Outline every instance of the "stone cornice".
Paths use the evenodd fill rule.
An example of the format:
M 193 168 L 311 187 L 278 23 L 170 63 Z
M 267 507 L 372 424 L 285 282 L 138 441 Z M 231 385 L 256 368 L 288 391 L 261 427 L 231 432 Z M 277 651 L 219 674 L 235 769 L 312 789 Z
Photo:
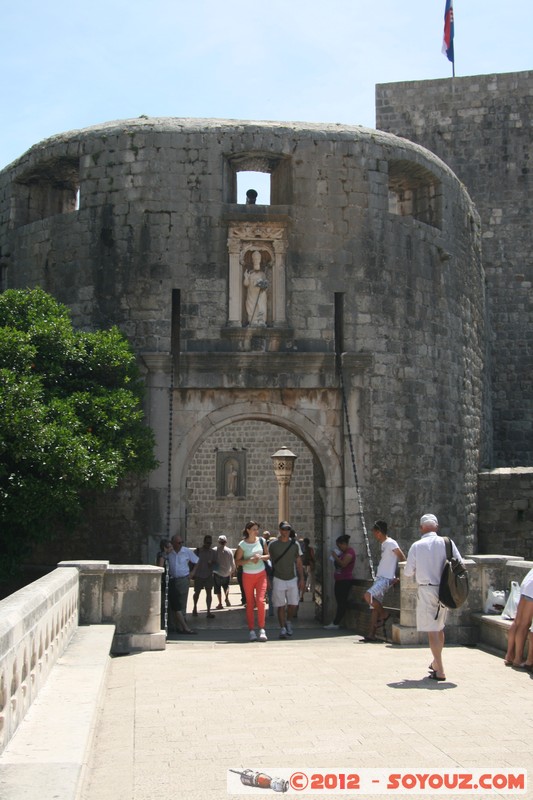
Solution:
M 176 388 L 229 389 L 245 388 L 249 389 L 266 388 L 338 388 L 339 383 L 336 370 L 335 355 L 330 353 L 318 353 L 258 352 L 252 351 L 235 353 L 181 353 L 179 357 L 179 375 L 176 381 Z M 349 375 L 366 371 L 372 364 L 372 354 L 343 354 L 343 365 Z

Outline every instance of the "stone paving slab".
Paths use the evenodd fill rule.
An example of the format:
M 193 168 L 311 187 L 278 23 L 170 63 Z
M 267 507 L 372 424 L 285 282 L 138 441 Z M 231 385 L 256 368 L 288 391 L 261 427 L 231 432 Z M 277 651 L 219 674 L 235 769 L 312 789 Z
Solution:
M 505 668 L 502 658 L 477 648 L 451 647 L 444 652 L 448 681 L 439 684 L 426 678 L 430 650 L 360 642 L 360 637 L 346 632 L 328 633 L 312 621 L 310 602 L 302 614 L 293 640 L 280 641 L 271 619 L 267 631 L 271 639 L 266 643 L 248 643 L 242 607 L 211 621 L 189 620 L 200 628 L 197 636 L 175 637 L 164 652 L 145 653 L 112 659 L 106 697 L 82 800 L 145 800 L 181 797 L 206 800 L 228 796 L 226 786 L 228 768 L 266 770 L 271 767 L 298 769 L 328 767 L 404 769 L 453 768 L 524 768 L 529 771 L 531 788 L 519 797 L 533 798 L 533 683 L 529 674 Z M 438 797 L 426 792 L 425 800 Z

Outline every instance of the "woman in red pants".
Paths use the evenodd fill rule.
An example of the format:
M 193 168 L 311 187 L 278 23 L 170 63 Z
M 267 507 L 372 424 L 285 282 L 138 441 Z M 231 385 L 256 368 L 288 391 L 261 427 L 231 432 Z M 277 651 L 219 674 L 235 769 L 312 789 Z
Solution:
M 258 641 L 267 641 L 265 630 L 265 594 L 267 586 L 267 575 L 264 562 L 270 558 L 265 540 L 259 537 L 259 525 L 253 520 L 247 523 L 243 532 L 243 538 L 239 544 L 235 553 L 235 562 L 237 567 L 242 566 L 243 570 L 243 587 L 246 598 L 246 614 L 249 631 L 249 638 L 251 642 Z M 257 618 L 259 630 L 259 637 L 254 631 L 254 611 L 257 607 Z

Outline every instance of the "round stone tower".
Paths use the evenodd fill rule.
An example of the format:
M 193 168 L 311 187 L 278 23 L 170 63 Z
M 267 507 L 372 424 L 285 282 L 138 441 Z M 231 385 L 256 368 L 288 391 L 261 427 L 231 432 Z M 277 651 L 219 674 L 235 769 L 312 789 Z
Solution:
M 366 522 L 385 517 L 404 550 L 417 536 L 419 514 L 433 511 L 467 554 L 475 549 L 476 491 L 481 432 L 485 315 L 478 218 L 464 187 L 445 164 L 426 150 L 396 136 L 363 128 L 337 125 L 145 118 L 119 121 L 58 135 L 35 146 L 0 174 L 2 286 L 40 285 L 70 307 L 76 324 L 87 327 L 117 324 L 131 340 L 146 373 L 148 422 L 156 431 L 159 466 L 144 486 L 122 492 L 123 514 L 105 507 L 105 543 L 97 546 L 98 554 L 121 560 L 151 559 L 158 536 L 180 529 L 195 547 L 206 532 L 225 532 L 234 546 L 247 519 L 258 519 L 265 528 L 277 527 L 277 487 L 270 456 L 285 444 L 298 456 L 290 489 L 291 522 L 325 554 L 337 535 L 347 530 L 359 554 L 359 577 L 369 576 L 349 441 L 350 432 Z M 237 183 L 241 172 L 265 173 L 270 185 L 270 197 L 249 193 L 248 202 L 237 202 Z M 343 384 L 349 425 L 343 409 Z

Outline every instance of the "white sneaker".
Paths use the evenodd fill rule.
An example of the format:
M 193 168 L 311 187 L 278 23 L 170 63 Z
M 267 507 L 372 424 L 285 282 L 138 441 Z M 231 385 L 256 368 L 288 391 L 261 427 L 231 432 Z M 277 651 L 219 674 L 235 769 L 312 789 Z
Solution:
M 292 625 L 290 621 L 287 621 L 286 626 L 286 631 L 288 636 L 292 636 L 293 634 L 293 630 Z
M 337 630 L 339 629 L 339 625 L 335 624 L 332 621 L 330 624 L 323 626 L 325 630 Z
M 250 630 L 249 635 L 249 640 L 250 642 L 254 642 L 257 641 L 257 636 L 254 630 Z
M 287 637 L 287 631 L 286 627 L 282 627 L 280 631 L 279 638 L 282 639 L 286 639 Z
M 266 633 L 264 629 L 260 629 L 259 634 L 259 640 L 260 642 L 264 642 L 267 641 L 267 637 Z

